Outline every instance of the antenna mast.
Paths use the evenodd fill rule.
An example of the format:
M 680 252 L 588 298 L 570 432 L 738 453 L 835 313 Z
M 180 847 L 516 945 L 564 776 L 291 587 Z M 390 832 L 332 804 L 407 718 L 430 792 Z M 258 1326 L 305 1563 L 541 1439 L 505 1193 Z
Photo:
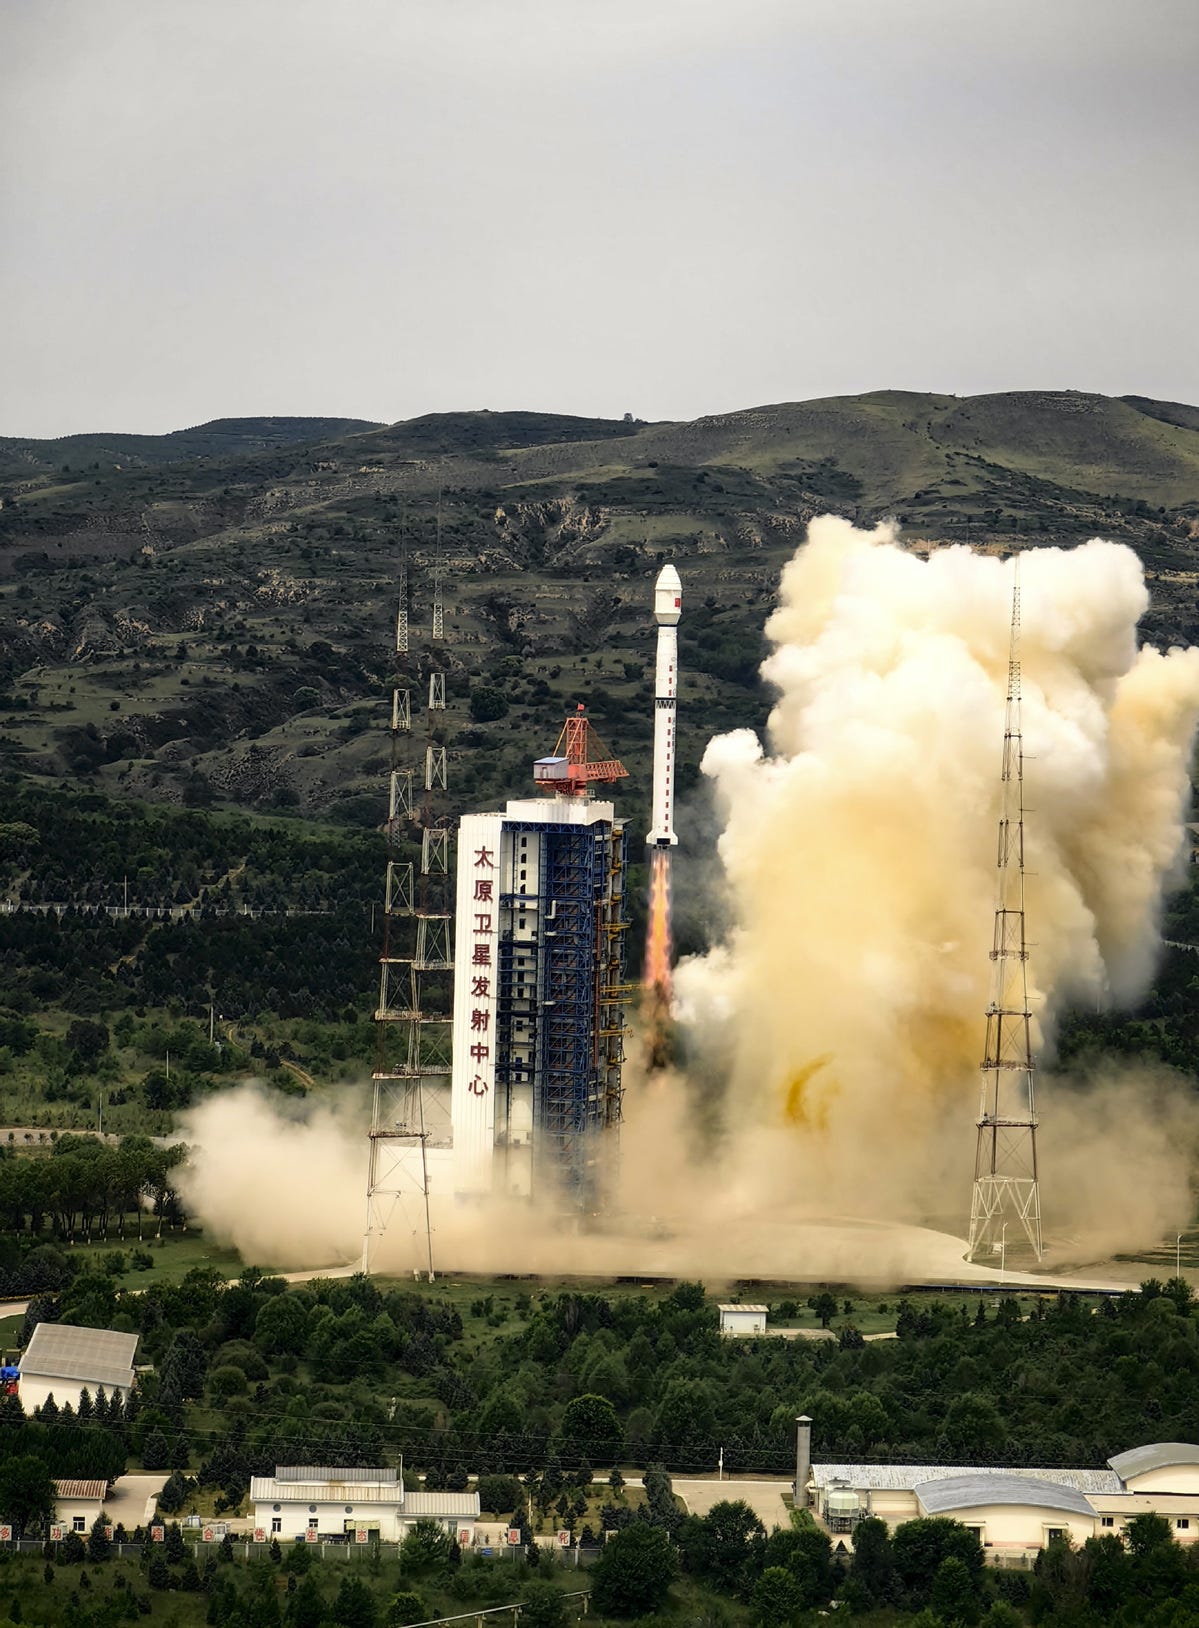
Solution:
M 1037 1261 L 1043 1257 L 1036 1141 L 1037 1123 L 1027 979 L 1028 956 L 1025 909 L 1023 762 L 1021 719 L 1020 618 L 1019 558 L 1015 559 L 1003 751 L 997 861 L 998 881 L 991 960 L 993 968 L 990 999 L 986 1012 L 986 1033 L 967 1259 L 976 1260 L 1004 1249 L 1008 1225 L 1019 1224 Z
M 451 1057 L 449 831 L 434 813 L 433 791 L 447 788 L 446 750 L 435 734 L 436 715 L 445 711 L 445 674 L 428 661 L 428 715 L 423 796 L 417 811 L 412 762 L 407 533 L 402 521 L 391 730 L 391 767 L 379 1004 L 376 1013 L 376 1049 L 363 1270 L 370 1271 L 372 1244 L 386 1231 L 398 1206 L 405 1230 L 422 1242 L 430 1282 L 434 1276 L 430 1198 L 430 1149 L 449 1145 Z M 440 519 L 434 574 L 433 638 L 442 637 Z M 411 852 L 417 831 L 421 840 L 419 874 Z

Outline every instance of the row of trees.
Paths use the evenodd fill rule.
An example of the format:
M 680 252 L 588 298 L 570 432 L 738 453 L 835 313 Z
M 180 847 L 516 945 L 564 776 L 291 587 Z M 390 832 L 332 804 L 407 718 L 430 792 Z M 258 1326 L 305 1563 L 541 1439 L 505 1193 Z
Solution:
M 112 1231 L 123 1240 L 127 1230 L 141 1239 L 149 1216 L 151 1231 L 160 1230 L 164 1218 L 178 1213 L 172 1181 L 187 1149 L 181 1145 L 161 1147 L 144 1137 L 125 1137 L 117 1148 L 90 1137 L 59 1137 L 48 1157 L 30 1158 L 0 1147 L 0 1216 L 7 1234 L 39 1236 L 46 1228 L 63 1240 L 106 1238 Z M 43 1281 L 28 1285 L 35 1289 L 54 1286 Z

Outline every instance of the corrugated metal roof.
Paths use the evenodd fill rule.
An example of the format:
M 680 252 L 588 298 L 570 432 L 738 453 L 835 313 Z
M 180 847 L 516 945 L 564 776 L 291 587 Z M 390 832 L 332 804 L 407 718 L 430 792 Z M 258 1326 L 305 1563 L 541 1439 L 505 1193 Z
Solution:
M 1119 1493 L 1124 1489 L 1119 1475 L 1112 1470 L 1040 1468 L 871 1464 L 819 1464 L 812 1467 L 812 1478 L 816 1485 L 826 1487 L 834 1482 L 844 1482 L 859 1490 L 911 1491 L 918 1485 L 928 1482 L 966 1476 L 992 1477 L 1007 1476 L 1045 1480 L 1068 1486 L 1081 1493 Z
M 281 1482 L 299 1482 L 308 1483 L 327 1482 L 395 1484 L 398 1478 L 396 1469 L 387 1467 L 353 1468 L 329 1466 L 276 1466 L 275 1479 Z
M 56 1498 L 60 1500 L 75 1499 L 92 1499 L 103 1500 L 107 1493 L 107 1483 L 103 1480 L 68 1480 L 54 1480 Z
M 1199 1464 L 1199 1446 L 1190 1443 L 1164 1442 L 1146 1445 L 1125 1451 L 1112 1457 L 1107 1461 L 1114 1472 L 1124 1481 L 1137 1475 L 1160 1469 Z
M 436 1491 L 406 1491 L 396 1482 L 374 1482 L 321 1480 L 307 1483 L 282 1481 L 275 1477 L 251 1477 L 250 1498 L 255 1503 L 343 1504 L 356 1507 L 369 1504 L 394 1506 L 407 1517 L 455 1518 L 479 1516 L 480 1506 L 478 1491 L 460 1493 Z
M 1094 1517 L 1094 1510 L 1082 1493 L 1067 1485 L 1026 1475 L 969 1473 L 930 1481 L 916 1486 L 913 1491 L 927 1514 L 937 1514 L 992 1505 L 1028 1505 Z
M 405 1498 L 403 1514 L 424 1517 L 477 1517 L 481 1510 L 478 1492 L 457 1493 L 436 1491 L 432 1492 L 409 1492 Z
M 134 1358 L 139 1336 L 109 1330 L 43 1322 L 36 1325 L 28 1347 L 18 1361 L 21 1378 L 68 1379 L 94 1388 L 132 1385 Z
M 371 1483 L 336 1481 L 317 1481 L 309 1483 L 283 1482 L 274 1477 L 252 1477 L 251 1482 L 251 1498 L 257 1502 L 322 1503 L 402 1505 L 405 1501 L 404 1489 L 397 1483 Z

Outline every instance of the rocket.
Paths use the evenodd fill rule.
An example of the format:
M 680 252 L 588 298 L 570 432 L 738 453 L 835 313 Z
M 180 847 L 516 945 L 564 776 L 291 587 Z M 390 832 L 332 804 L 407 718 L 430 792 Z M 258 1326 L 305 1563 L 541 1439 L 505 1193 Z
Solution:
M 651 847 L 670 848 L 678 843 L 673 828 L 677 690 L 677 627 L 681 612 L 681 582 L 676 568 L 668 563 L 657 577 L 654 589 L 654 616 L 658 626 L 655 687 L 655 715 L 651 827 L 646 840 Z

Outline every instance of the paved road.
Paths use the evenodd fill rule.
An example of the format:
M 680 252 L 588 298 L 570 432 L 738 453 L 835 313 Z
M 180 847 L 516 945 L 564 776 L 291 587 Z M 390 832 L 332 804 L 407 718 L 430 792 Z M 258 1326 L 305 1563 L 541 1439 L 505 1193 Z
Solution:
M 140 1524 L 145 1524 L 153 1514 L 157 1496 L 168 1479 L 167 1474 L 151 1473 L 131 1473 L 120 1476 L 104 1501 L 104 1510 L 113 1524 L 123 1523 L 128 1531 Z
M 783 1501 L 783 1493 L 791 1491 L 791 1482 L 785 1479 L 707 1478 L 687 1479 L 672 1476 L 673 1491 L 682 1497 L 691 1513 L 703 1516 L 716 1504 L 728 1500 L 741 1500 L 747 1503 L 763 1522 L 768 1532 L 775 1527 L 786 1527 L 789 1523 L 789 1513 Z

